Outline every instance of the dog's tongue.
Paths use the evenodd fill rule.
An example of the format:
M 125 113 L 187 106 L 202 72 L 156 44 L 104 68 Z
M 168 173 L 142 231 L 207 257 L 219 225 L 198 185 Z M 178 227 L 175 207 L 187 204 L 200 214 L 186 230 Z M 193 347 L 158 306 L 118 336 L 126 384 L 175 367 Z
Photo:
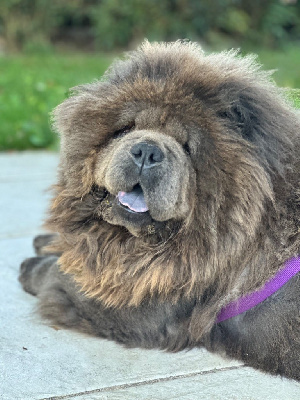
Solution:
M 122 192 L 122 191 L 118 193 L 117 197 L 121 204 L 126 206 L 133 211 L 138 212 L 144 212 L 148 211 L 148 207 L 147 207 L 142 189 L 140 186 L 135 186 L 131 192 Z

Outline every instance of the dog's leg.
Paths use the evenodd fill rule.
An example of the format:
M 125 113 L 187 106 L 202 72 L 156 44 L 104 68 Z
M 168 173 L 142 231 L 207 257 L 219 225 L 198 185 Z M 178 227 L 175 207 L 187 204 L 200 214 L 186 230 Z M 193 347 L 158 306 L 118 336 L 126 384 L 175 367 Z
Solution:
M 35 296 L 42 290 L 42 287 L 45 282 L 48 273 L 53 264 L 57 261 L 57 257 L 49 255 L 50 256 L 41 256 L 29 258 L 24 260 L 21 265 L 20 270 L 19 280 L 22 285 L 24 290 L 29 293 Z
M 84 301 L 81 301 L 81 295 L 77 289 L 74 281 L 59 270 L 57 263 L 57 257 L 52 255 L 32 258 L 27 259 L 21 264 L 19 280 L 25 291 L 39 298 L 39 311 L 43 318 L 51 322 L 51 324 L 62 326 L 69 328 L 73 328 L 89 333 L 94 333 L 92 326 L 88 319 L 83 316 Z
M 106 307 L 99 301 L 86 297 L 79 289 L 70 275 L 60 272 L 57 262 L 57 257 L 51 256 L 30 258 L 23 262 L 21 266 L 20 281 L 26 291 L 38 297 L 38 305 L 41 316 L 55 326 L 61 326 L 67 328 L 71 328 L 105 338 L 111 339 L 130 347 L 160 348 L 176 351 L 189 346 L 189 339 L 186 333 L 188 322 L 192 309 L 192 305 L 186 304 L 179 306 L 168 304 L 154 304 L 136 308 L 128 307 L 117 309 Z

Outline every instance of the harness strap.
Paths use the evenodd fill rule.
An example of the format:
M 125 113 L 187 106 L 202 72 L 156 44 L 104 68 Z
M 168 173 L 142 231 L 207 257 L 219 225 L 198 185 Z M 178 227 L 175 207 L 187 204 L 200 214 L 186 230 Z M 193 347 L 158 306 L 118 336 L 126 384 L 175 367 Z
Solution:
M 217 317 L 216 324 L 226 320 L 234 317 L 247 311 L 262 302 L 281 288 L 285 284 L 294 276 L 300 271 L 300 256 L 288 260 L 284 265 L 284 268 L 277 272 L 275 276 L 265 284 L 263 288 L 259 290 L 244 296 L 234 301 L 223 307 Z

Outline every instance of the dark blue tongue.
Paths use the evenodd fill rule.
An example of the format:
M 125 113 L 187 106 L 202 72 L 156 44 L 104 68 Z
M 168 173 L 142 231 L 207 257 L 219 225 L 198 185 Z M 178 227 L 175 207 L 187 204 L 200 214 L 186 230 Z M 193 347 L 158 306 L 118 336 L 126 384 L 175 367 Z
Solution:
M 139 185 L 136 185 L 131 192 L 119 192 L 117 196 L 117 197 L 119 201 L 122 205 L 126 206 L 133 211 L 138 212 L 144 212 L 148 211 L 148 207 L 147 207 L 142 189 Z

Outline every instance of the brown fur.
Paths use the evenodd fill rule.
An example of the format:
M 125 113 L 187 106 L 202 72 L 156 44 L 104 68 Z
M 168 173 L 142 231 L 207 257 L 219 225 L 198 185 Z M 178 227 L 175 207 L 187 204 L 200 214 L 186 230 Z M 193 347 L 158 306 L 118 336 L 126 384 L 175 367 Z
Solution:
M 205 56 L 195 44 L 177 42 L 170 44 L 145 44 L 123 61 L 115 62 L 102 81 L 76 88 L 72 96 L 60 105 L 53 114 L 55 128 L 61 135 L 61 160 L 59 177 L 46 227 L 59 234 L 47 251 L 61 254 L 58 263 L 61 270 L 75 280 L 86 302 L 101 304 L 104 310 L 113 310 L 127 321 L 127 329 L 132 330 L 140 324 L 125 317 L 128 310 L 136 310 L 138 319 L 144 307 L 185 309 L 175 338 L 158 341 L 155 346 L 177 349 L 202 343 L 212 350 L 220 349 L 214 344 L 216 315 L 225 304 L 260 287 L 280 269 L 284 261 L 299 253 L 299 117 L 270 79 L 269 74 L 262 72 L 251 56 L 240 58 L 234 51 Z M 118 191 L 130 192 L 137 183 L 142 187 L 149 210 L 149 216 L 138 218 L 120 208 L 116 201 Z M 132 145 L 146 142 L 156 145 L 165 156 L 159 165 L 138 173 L 131 154 Z M 299 323 L 293 327 L 297 336 L 294 352 L 298 361 L 293 373 L 286 367 L 282 373 L 279 367 L 274 372 L 300 379 Z M 254 354 L 252 365 L 272 372 L 271 368 L 260 364 Z M 228 354 L 244 359 L 240 349 L 231 352 L 227 349 Z M 143 335 L 142 343 L 132 341 L 137 345 L 151 347 Z M 57 312 L 47 313 L 47 317 L 57 322 Z M 126 127 L 124 136 L 119 137 L 122 127 Z M 100 328 L 94 333 L 106 336 Z M 44 299 L 42 308 L 48 307 Z M 113 335 L 113 339 L 123 341 Z

